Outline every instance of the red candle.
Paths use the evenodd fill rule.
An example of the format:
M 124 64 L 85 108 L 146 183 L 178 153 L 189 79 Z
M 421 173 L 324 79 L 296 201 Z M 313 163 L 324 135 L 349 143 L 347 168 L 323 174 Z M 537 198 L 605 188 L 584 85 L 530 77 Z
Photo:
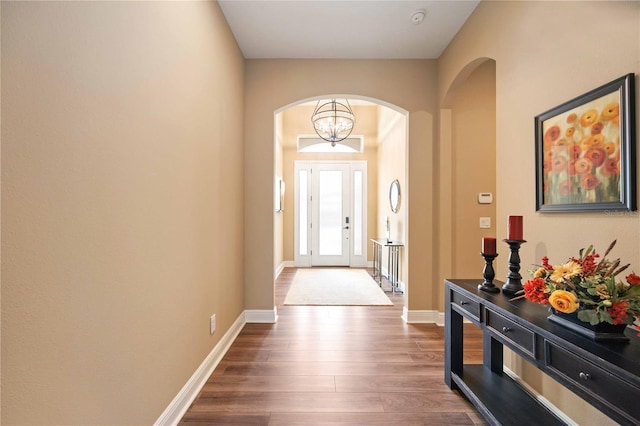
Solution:
M 523 240 L 523 216 L 508 216 L 508 230 L 507 235 L 509 240 Z
M 485 254 L 495 254 L 497 253 L 496 248 L 496 238 L 487 237 L 483 237 L 482 240 L 482 253 Z

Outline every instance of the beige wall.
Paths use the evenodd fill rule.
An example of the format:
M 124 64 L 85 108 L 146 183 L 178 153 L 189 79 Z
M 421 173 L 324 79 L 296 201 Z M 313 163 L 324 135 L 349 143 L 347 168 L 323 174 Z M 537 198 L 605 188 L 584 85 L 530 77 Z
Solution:
M 355 95 L 377 99 L 409 111 L 409 179 L 408 186 L 415 182 L 416 190 L 411 192 L 408 215 L 412 238 L 417 250 L 411 250 L 412 240 L 407 241 L 411 255 L 408 282 L 414 275 L 417 282 L 408 304 L 415 309 L 432 309 L 437 303 L 433 298 L 431 282 L 435 271 L 431 266 L 433 261 L 432 237 L 433 153 L 433 117 L 435 113 L 436 87 L 435 60 L 403 60 L 385 61 L 363 60 L 246 60 L 245 136 L 245 200 L 254 207 L 245 211 L 246 309 L 273 309 L 273 268 L 274 260 L 273 245 L 274 231 L 271 216 L 271 182 L 274 173 L 273 152 L 273 117 L 274 111 L 304 99 L 333 94 Z
M 446 105 L 452 112 L 452 121 L 451 125 L 453 154 L 450 171 L 452 179 L 453 223 L 451 239 L 453 243 L 454 251 L 452 258 L 452 277 L 478 277 L 484 266 L 484 260 L 480 255 L 482 237 L 496 237 L 496 196 L 495 89 L 495 62 L 490 60 L 478 66 L 456 89 L 451 91 L 446 101 Z M 478 204 L 478 196 L 479 192 L 491 192 L 494 196 L 494 202 L 490 204 Z M 491 221 L 491 229 L 480 229 L 479 224 L 480 217 L 489 217 Z M 505 252 L 503 257 L 496 258 L 496 264 L 507 257 Z M 496 279 L 504 279 L 500 275 Z
M 380 107 L 378 130 L 380 137 L 380 145 L 378 152 L 379 177 L 377 191 L 378 202 L 377 207 L 376 227 L 377 231 L 375 236 L 384 238 L 386 233 L 386 219 L 388 219 L 391 239 L 402 242 L 407 241 L 408 232 L 407 213 L 410 200 L 407 190 L 407 119 L 403 114 L 385 107 Z M 389 197 L 390 184 L 396 179 L 399 181 L 401 194 L 399 207 L 396 213 L 392 212 Z M 405 249 L 400 249 L 400 281 L 406 283 L 408 278 L 408 257 Z M 388 250 L 384 249 L 382 256 L 382 265 L 385 270 L 388 264 Z
M 540 214 L 535 212 L 534 144 L 533 123 L 534 116 L 627 73 L 640 73 L 640 2 L 505 2 L 483 1 L 438 61 L 439 79 L 439 98 L 443 107 L 447 94 L 465 79 L 470 69 L 468 65 L 488 57 L 496 61 L 496 219 L 498 240 L 506 238 L 506 216 L 516 214 L 524 215 L 524 238 L 528 241 L 520 250 L 524 275 L 528 266 L 547 254 L 554 261 L 562 261 L 591 243 L 602 250 L 614 239 L 618 240 L 615 254 L 630 262 L 633 270 L 640 271 L 640 215 L 636 212 L 615 216 L 606 212 L 565 214 Z M 519 372 L 542 393 L 580 424 L 605 424 L 607 420 L 572 394 L 559 388 L 554 381 L 528 367 L 523 367 Z M 502 261 L 497 271 L 498 277 L 507 276 L 506 262 Z M 498 248 L 503 257 L 507 254 L 505 246 Z M 589 23 L 589 31 L 585 33 L 585 23 Z M 636 99 L 638 99 L 638 86 L 636 80 Z
M 242 221 L 243 199 L 243 60 L 216 2 L 2 2 L 2 424 L 151 424 L 157 419 L 243 309 Z M 209 315 L 217 313 L 218 331 L 209 336 Z M 273 132 L 266 136 L 273 150 Z

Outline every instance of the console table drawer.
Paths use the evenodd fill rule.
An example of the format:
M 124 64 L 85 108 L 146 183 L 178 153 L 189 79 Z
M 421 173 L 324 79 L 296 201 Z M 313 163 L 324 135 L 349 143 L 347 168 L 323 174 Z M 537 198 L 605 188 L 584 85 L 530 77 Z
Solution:
M 545 341 L 545 357 L 547 366 L 570 381 L 574 382 L 577 386 L 602 398 L 604 400 L 615 401 L 615 405 L 607 404 L 614 410 L 629 414 L 636 419 L 640 418 L 640 389 L 632 384 L 620 378 L 573 353 L 559 347 L 549 341 Z
M 528 329 L 501 315 L 487 308 L 486 313 L 486 325 L 496 333 L 506 339 L 526 353 L 535 359 L 535 333 Z
M 454 291 L 451 295 L 451 299 L 452 303 L 462 315 L 466 314 L 477 321 L 480 321 L 480 305 L 478 302 L 471 299 L 461 294 Z

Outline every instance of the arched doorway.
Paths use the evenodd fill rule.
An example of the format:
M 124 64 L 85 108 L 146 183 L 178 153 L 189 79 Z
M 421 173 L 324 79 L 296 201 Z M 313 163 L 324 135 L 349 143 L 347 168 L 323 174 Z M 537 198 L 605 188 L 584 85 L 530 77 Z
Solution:
M 447 92 L 440 111 L 441 138 L 439 148 L 440 158 L 439 237 L 441 253 L 439 268 L 442 277 L 458 277 L 477 276 L 482 264 L 479 254 L 482 236 L 496 237 L 496 203 L 500 196 L 496 192 L 496 65 L 494 60 L 487 58 L 479 58 L 462 69 Z M 494 202 L 488 204 L 479 202 L 478 193 L 492 193 Z
M 394 238 L 400 240 L 406 237 L 408 231 L 407 208 L 409 197 L 407 175 L 408 111 L 380 100 L 356 95 L 323 95 L 318 97 L 303 99 L 274 111 L 274 183 L 282 179 L 285 188 L 282 211 L 274 211 L 274 277 L 286 266 L 293 266 L 300 235 L 300 230 L 295 221 L 296 204 L 295 161 L 320 161 L 324 163 L 354 161 L 365 162 L 367 166 L 366 192 L 364 196 L 366 203 L 362 213 L 367 225 L 362 235 L 364 255 L 364 266 L 371 265 L 372 255 L 369 239 L 384 235 L 388 217 Z M 362 140 L 362 150 L 358 152 L 343 153 L 337 152 L 299 152 L 298 147 L 300 139 L 315 135 L 310 119 L 314 107 L 318 99 L 347 97 L 356 115 L 356 124 L 351 135 Z M 396 178 L 407 190 L 403 192 L 403 204 L 396 214 L 391 212 L 388 199 L 389 185 Z M 407 267 L 406 256 L 402 257 L 401 270 L 406 273 Z

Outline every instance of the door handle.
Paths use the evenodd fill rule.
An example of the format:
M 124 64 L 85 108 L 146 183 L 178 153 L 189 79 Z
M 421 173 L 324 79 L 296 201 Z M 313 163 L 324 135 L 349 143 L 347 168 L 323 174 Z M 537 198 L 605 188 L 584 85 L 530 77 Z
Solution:
M 345 226 L 345 227 L 342 228 L 344 229 L 349 229 L 349 226 Z

